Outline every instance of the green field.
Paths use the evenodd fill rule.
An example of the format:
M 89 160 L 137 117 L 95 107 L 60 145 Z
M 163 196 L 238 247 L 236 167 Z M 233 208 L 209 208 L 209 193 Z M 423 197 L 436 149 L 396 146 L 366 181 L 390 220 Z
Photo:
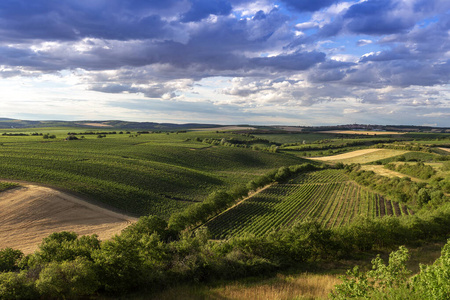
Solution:
M 7 179 L 22 180 L 46 184 L 72 191 L 128 213 L 139 215 L 154 214 L 165 218 L 194 202 L 203 201 L 209 193 L 219 189 L 225 189 L 248 182 L 256 176 L 281 166 L 301 163 L 305 160 L 293 156 L 235 147 L 215 146 L 195 141 L 196 138 L 234 138 L 234 134 L 209 132 L 165 133 L 137 134 L 138 132 L 109 134 L 102 138 L 98 138 L 97 134 L 77 135 L 78 140 L 65 141 L 68 132 L 84 133 L 87 129 L 73 128 L 43 128 L 27 130 L 0 130 L 0 178 Z M 31 133 L 56 135 L 56 139 L 44 139 L 41 135 L 18 136 L 5 136 L 1 133 Z M 101 132 L 105 129 L 95 129 Z
M 244 201 L 238 205 L 215 218 L 206 224 L 213 238 L 220 239 L 243 235 L 248 233 L 261 236 L 279 228 L 288 227 L 298 221 L 309 219 L 315 220 L 324 226 L 330 228 L 340 227 L 349 224 L 359 216 L 373 218 L 387 215 L 398 216 L 409 215 L 412 211 L 397 202 L 393 202 L 354 183 L 340 170 L 327 169 L 320 171 L 310 172 L 299 176 L 291 180 L 286 184 L 277 184 Z

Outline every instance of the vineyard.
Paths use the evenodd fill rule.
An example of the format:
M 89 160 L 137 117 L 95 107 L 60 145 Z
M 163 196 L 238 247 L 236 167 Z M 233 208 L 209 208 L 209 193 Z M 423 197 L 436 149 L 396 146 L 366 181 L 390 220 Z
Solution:
M 138 134 L 134 131 L 130 134 L 108 134 L 107 137 L 97 138 L 97 134 L 90 134 L 76 140 L 65 141 L 68 132 L 79 132 L 81 129 L 55 129 L 45 128 L 26 131 L 15 131 L 13 136 L 9 130 L 5 136 L 0 133 L 0 179 L 20 180 L 49 185 L 77 193 L 128 213 L 139 215 L 153 214 L 168 219 L 173 212 L 179 211 L 196 202 L 201 202 L 212 192 L 218 189 L 228 189 L 246 182 L 275 168 L 286 165 L 294 165 L 304 162 L 302 158 L 280 154 L 257 151 L 249 149 L 215 146 L 194 141 L 198 137 L 202 139 L 209 138 L 230 138 L 235 135 L 225 133 L 203 132 Z M 44 139 L 41 134 L 56 135 L 55 139 Z
M 358 185 L 352 181 L 340 170 L 327 169 L 321 171 L 311 172 L 301 175 L 285 184 L 277 184 L 261 192 L 215 218 L 206 224 L 213 238 L 218 239 L 223 239 L 248 233 L 260 236 L 282 227 L 287 227 L 299 220 L 312 219 L 329 228 L 340 227 L 350 223 L 359 216 L 364 216 L 372 218 L 386 216 L 384 215 L 400 216 L 412 214 L 411 210 L 397 202 L 391 201 Z

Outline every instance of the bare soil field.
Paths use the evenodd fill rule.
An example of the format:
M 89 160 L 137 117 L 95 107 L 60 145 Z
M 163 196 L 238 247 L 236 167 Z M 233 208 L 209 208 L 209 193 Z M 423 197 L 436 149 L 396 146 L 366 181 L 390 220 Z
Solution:
M 36 250 L 43 238 L 54 232 L 67 231 L 73 231 L 81 235 L 88 235 L 97 234 L 101 240 L 109 239 L 137 219 L 96 206 L 76 197 L 50 188 L 29 184 L 21 184 L 23 186 L 0 193 L 0 248 L 9 247 L 20 250 L 27 254 Z
M 348 164 L 353 163 L 358 163 L 362 164 L 371 162 L 386 158 L 395 156 L 403 154 L 409 151 L 386 149 L 361 149 L 363 150 L 358 150 L 342 154 L 331 156 L 312 158 L 311 159 L 322 161 L 339 162 Z

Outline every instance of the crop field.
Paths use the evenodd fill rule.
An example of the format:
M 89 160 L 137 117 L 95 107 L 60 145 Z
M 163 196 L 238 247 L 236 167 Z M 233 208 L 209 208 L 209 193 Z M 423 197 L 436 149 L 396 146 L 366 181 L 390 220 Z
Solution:
M 305 161 L 292 155 L 256 151 L 249 149 L 210 145 L 194 141 L 196 137 L 203 138 L 226 138 L 236 136 L 229 133 L 202 132 L 137 134 L 137 132 L 108 134 L 101 138 L 94 134 L 77 134 L 78 140 L 65 140 L 69 132 L 83 132 L 88 130 L 81 128 L 39 128 L 26 131 L 14 129 L 0 130 L 0 179 L 23 180 L 62 188 L 100 202 L 130 214 L 139 215 L 153 214 L 166 218 L 194 202 L 203 201 L 210 192 L 223 188 L 229 188 L 249 181 L 255 177 L 281 166 L 299 164 Z M 41 134 L 55 135 L 53 139 L 44 139 Z
M 396 202 L 388 200 L 381 196 L 364 188 L 349 180 L 347 176 L 341 171 L 327 169 L 303 174 L 285 184 L 278 184 L 268 188 L 218 216 L 206 224 L 213 238 L 218 239 L 223 239 L 248 233 L 260 236 L 277 229 L 291 225 L 297 221 L 312 219 L 329 228 L 340 227 L 350 223 L 359 216 L 364 216 L 372 218 L 381 217 L 386 215 L 399 216 L 408 215 L 412 213 L 408 208 Z
M 0 242 L 1 248 L 9 247 L 20 250 L 27 254 L 35 251 L 43 239 L 53 232 L 66 231 L 72 231 L 82 235 L 97 234 L 103 240 L 110 238 L 135 221 L 136 219 L 90 204 L 72 195 L 45 187 L 27 184 L 22 184 L 20 188 L 6 191 L 0 193 L 0 234 Z
M 364 150 L 359 150 L 343 154 L 318 158 L 315 158 L 315 160 L 323 161 L 336 162 L 341 162 L 345 164 L 358 163 L 363 164 L 372 162 L 401 155 L 407 153 L 408 151 L 401 150 L 383 149 L 362 149 Z

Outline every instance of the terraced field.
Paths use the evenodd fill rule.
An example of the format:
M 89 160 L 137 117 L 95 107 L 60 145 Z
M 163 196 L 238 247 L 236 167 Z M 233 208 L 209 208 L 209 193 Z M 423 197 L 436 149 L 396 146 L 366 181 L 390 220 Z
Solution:
M 223 239 L 248 233 L 260 236 L 279 228 L 288 226 L 299 220 L 314 219 L 326 227 L 338 227 L 348 224 L 358 216 L 377 217 L 388 215 L 399 216 L 412 214 L 410 210 L 397 202 L 391 201 L 358 185 L 349 179 L 342 171 L 329 169 L 320 171 L 303 174 L 285 184 L 277 184 L 248 199 L 235 207 L 223 213 L 206 224 L 214 239 Z

